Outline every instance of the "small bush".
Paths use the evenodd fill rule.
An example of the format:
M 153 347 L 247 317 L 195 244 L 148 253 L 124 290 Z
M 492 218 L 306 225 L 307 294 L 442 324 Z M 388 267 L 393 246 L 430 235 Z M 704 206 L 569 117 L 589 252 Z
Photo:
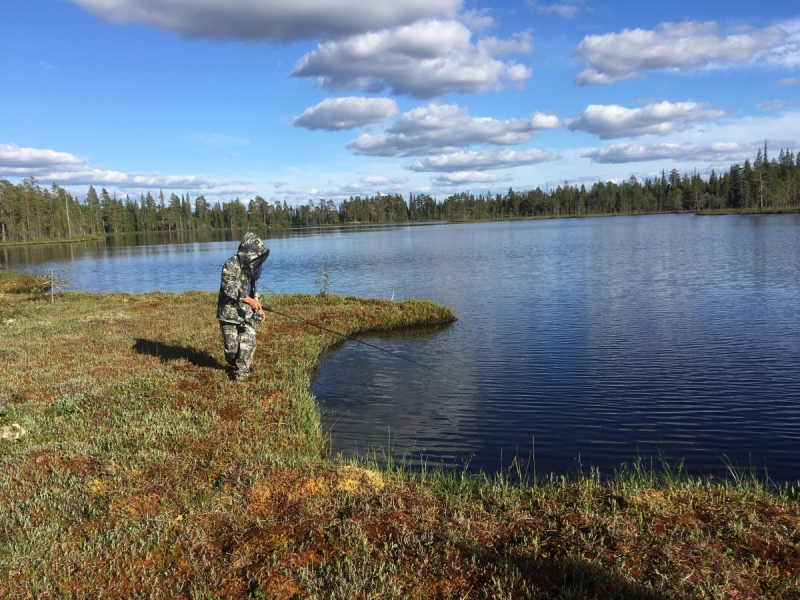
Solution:
M 50 283 L 49 279 L 41 275 L 33 273 L 20 273 L 13 271 L 0 271 L 0 292 L 18 294 L 36 294 L 43 293 L 49 290 Z
M 318 290 L 320 296 L 326 296 L 328 293 L 330 285 L 330 281 L 328 269 L 328 263 L 326 262 L 323 268 L 318 270 L 318 277 L 315 281 L 315 284 Z

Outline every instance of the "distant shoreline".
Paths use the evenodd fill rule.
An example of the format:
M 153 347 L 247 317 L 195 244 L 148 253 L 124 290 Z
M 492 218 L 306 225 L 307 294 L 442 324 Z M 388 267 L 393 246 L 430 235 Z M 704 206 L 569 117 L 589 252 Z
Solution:
M 79 236 L 63 238 L 40 238 L 31 240 L 17 241 L 0 241 L 0 248 L 31 245 L 46 245 L 62 243 L 75 243 L 91 241 L 103 241 L 107 236 L 107 234 L 99 234 L 101 235 L 87 236 Z
M 358 222 L 331 224 L 324 224 L 301 227 L 255 227 L 199 229 L 158 230 L 108 233 L 91 236 L 60 238 L 45 238 L 21 241 L 0 241 L 0 248 L 33 245 L 45 245 L 63 243 L 74 243 L 94 241 L 101 241 L 107 238 L 130 235 L 165 234 L 210 232 L 255 230 L 282 231 L 358 227 L 379 227 L 412 225 L 416 226 L 442 224 L 458 224 L 537 220 L 574 219 L 673 214 L 694 214 L 698 216 L 713 216 L 744 215 L 751 216 L 773 214 L 800 214 L 800 207 L 766 208 L 762 210 L 746 209 L 733 209 L 641 212 L 552 215 L 517 216 L 489 219 L 426 221 Z
M 790 208 L 769 208 L 762 210 L 756 210 L 752 209 L 748 210 L 730 209 L 718 210 L 710 211 L 706 210 L 695 212 L 696 215 L 703 216 L 730 215 L 748 215 L 773 214 L 796 214 L 800 213 L 800 207 L 792 207 Z

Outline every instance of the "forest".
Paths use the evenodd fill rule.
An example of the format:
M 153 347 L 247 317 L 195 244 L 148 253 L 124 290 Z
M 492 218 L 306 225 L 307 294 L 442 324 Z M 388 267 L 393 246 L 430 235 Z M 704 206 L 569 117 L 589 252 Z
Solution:
M 202 195 L 192 199 L 189 194 L 165 196 L 162 190 L 154 197 L 151 192 L 140 194 L 139 198 L 119 197 L 102 188 L 99 193 L 91 185 L 82 200 L 55 183 L 44 188 L 32 176 L 14 184 L 0 177 L 0 241 L 27 241 L 138 232 L 233 228 L 277 228 L 366 223 L 385 223 L 435 221 L 467 221 L 532 217 L 555 217 L 653 213 L 657 212 L 797 209 L 800 204 L 800 156 L 787 149 L 770 161 L 766 144 L 753 161 L 732 165 L 728 171 L 717 174 L 714 170 L 706 180 L 695 171 L 681 175 L 677 168 L 641 182 L 634 177 L 620 183 L 598 181 L 590 187 L 567 184 L 543 191 L 539 188 L 517 192 L 510 188 L 504 195 L 459 193 L 440 200 L 425 194 L 403 196 L 377 194 L 371 197 L 352 197 L 337 204 L 332 200 L 309 200 L 306 205 L 288 206 L 285 200 L 271 203 L 258 196 L 250 200 L 209 201 Z

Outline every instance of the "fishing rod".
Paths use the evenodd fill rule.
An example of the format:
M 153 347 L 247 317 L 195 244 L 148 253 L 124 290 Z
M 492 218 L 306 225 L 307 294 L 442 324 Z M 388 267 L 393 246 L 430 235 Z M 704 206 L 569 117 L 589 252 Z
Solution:
M 439 374 L 459 383 L 459 380 L 439 370 L 424 364 L 366 342 L 311 322 L 301 318 L 279 312 L 270 308 L 262 307 L 264 311 L 276 314 L 317 328 L 331 333 L 346 339 L 368 346 L 372 348 L 412 363 Z

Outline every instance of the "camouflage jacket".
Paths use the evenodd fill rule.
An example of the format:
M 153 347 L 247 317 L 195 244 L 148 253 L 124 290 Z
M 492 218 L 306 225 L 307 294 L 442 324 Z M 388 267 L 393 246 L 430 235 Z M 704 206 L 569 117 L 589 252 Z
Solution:
M 218 300 L 217 317 L 220 321 L 237 324 L 248 323 L 252 325 L 254 312 L 252 308 L 244 302 L 250 291 L 250 276 L 245 265 L 269 250 L 258 237 L 251 233 L 247 233 L 241 243 L 237 254 L 226 261 L 222 269 L 221 283 Z M 254 298 L 257 302 L 260 298 L 255 292 Z

